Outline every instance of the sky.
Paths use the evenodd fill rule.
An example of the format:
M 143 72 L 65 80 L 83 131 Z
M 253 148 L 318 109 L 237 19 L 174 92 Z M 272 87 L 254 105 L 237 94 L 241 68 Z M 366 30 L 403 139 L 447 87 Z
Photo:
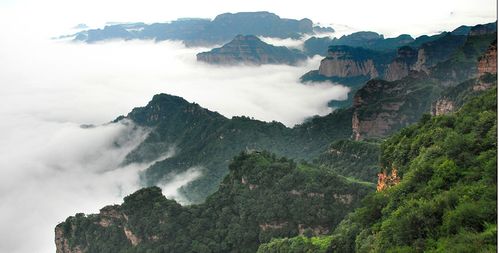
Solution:
M 407 32 L 414 36 L 452 29 L 462 24 L 470 25 L 496 21 L 496 2 L 487 0 L 465 1 L 330 1 L 238 1 L 160 1 L 94 0 L 78 1 L 48 0 L 44 1 L 26 0 L 0 0 L 0 7 L 0 107 L 0 199 L 0 252 L 54 252 L 54 225 L 77 212 L 94 213 L 107 204 L 121 203 L 123 197 L 140 188 L 138 173 L 150 164 L 121 165 L 124 156 L 147 136 L 148 130 L 135 127 L 130 121 L 123 124 L 105 124 L 120 115 L 126 115 L 132 108 L 145 105 L 155 94 L 163 92 L 179 96 L 227 116 L 244 115 L 267 121 L 277 120 L 291 127 L 314 115 L 325 115 L 332 110 L 325 105 L 332 99 L 345 99 L 348 89 L 338 84 L 322 83 L 305 85 L 298 82 L 300 76 L 310 70 L 317 69 L 321 58 L 315 57 L 297 66 L 272 65 L 256 67 L 244 66 L 218 67 L 195 62 L 195 54 L 208 48 L 185 48 L 180 42 L 116 41 L 90 45 L 49 40 L 53 37 L 69 33 L 76 24 L 85 23 L 91 26 L 100 26 L 106 22 L 163 22 L 182 17 L 196 17 L 213 18 L 218 14 L 228 12 L 268 10 L 286 18 L 309 18 L 324 25 L 328 24 L 341 31 L 337 36 L 349 31 L 371 30 L 383 33 L 388 37 Z M 202 175 L 203 167 L 199 165 L 160 184 L 166 197 L 182 200 L 177 188 Z M 299 48 L 301 41 L 264 38 L 269 42 Z M 173 145 L 170 152 L 162 157 L 175 156 Z M 92 128 L 81 128 L 81 124 L 94 124 Z
M 491 22 L 496 20 L 496 10 L 497 0 L 421 0 L 417 1 L 383 0 L 372 1 L 360 0 L 339 1 L 335 0 L 309 0 L 305 1 L 263 0 L 246 1 L 242 0 L 222 0 L 202 1 L 186 0 L 180 1 L 144 0 L 140 1 L 132 0 L 75 0 L 71 1 L 59 0 L 47 0 L 43 1 L 31 0 L 1 0 L 0 7 L 8 13 L 16 12 L 19 17 L 30 23 L 41 24 L 50 24 L 51 30 L 55 32 L 62 27 L 82 23 L 93 25 L 99 25 L 109 21 L 122 22 L 130 22 L 134 21 L 153 22 L 169 21 L 181 17 L 196 17 L 213 18 L 218 14 L 226 12 L 253 11 L 265 10 L 274 12 L 282 17 L 299 19 L 307 17 L 323 24 L 337 24 L 346 25 L 359 30 L 371 30 L 380 32 L 390 37 L 403 33 L 408 33 L 415 36 L 428 33 L 433 33 L 443 30 L 450 30 L 462 24 L 473 24 Z

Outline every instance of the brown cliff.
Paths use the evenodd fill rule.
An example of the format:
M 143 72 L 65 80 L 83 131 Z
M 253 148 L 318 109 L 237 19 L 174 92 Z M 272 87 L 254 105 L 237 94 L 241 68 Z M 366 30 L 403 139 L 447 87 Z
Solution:
M 397 81 L 371 80 L 355 94 L 353 104 L 354 111 L 352 118 L 352 123 L 353 139 L 359 140 L 367 138 L 375 138 L 384 137 L 402 128 L 419 120 L 422 114 L 430 111 L 431 107 L 431 103 L 438 92 L 438 88 L 424 72 L 410 72 L 409 76 Z
M 343 77 L 364 76 L 368 76 L 371 78 L 375 78 L 379 76 L 375 66 L 373 60 L 370 59 L 363 61 L 358 62 L 351 59 L 340 59 L 335 56 L 331 56 L 322 60 L 319 68 L 319 74 L 328 77 Z
M 432 115 L 435 116 L 447 114 L 454 111 L 456 106 L 455 105 L 454 101 L 448 98 L 442 98 L 438 100 L 437 100 L 432 107 Z
M 486 73 L 497 74 L 497 40 L 496 40 L 491 43 L 491 44 L 483 56 L 480 57 L 478 64 L 478 72 L 479 76 L 482 76 L 486 74 Z
M 413 66 L 416 62 L 418 55 L 418 51 L 408 46 L 405 46 L 398 49 L 397 56 L 388 66 L 384 75 L 385 80 L 389 81 L 393 81 L 401 79 L 408 75 Z
M 389 175 L 385 169 L 384 171 L 379 173 L 378 176 L 377 191 L 380 192 L 392 186 L 396 185 L 401 182 L 400 181 L 400 177 L 398 176 L 398 172 L 396 168 L 392 168 L 392 169 L 390 174 Z
M 348 46 L 330 46 L 329 48 L 327 57 L 322 60 L 318 71 L 320 75 L 327 77 L 338 77 L 343 78 L 364 76 L 370 79 L 380 77 L 383 75 L 387 66 L 393 58 L 395 56 L 393 52 L 382 52 L 361 48 L 356 48 Z

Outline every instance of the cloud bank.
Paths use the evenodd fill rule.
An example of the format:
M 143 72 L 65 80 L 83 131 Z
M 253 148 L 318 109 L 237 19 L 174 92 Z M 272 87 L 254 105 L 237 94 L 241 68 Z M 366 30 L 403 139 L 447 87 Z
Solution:
M 18 28 L 0 35 L 0 131 L 0 221 L 1 252 L 55 252 L 53 226 L 78 212 L 94 213 L 107 204 L 121 203 L 122 198 L 140 187 L 138 173 L 149 164 L 133 164 L 124 167 L 120 166 L 124 156 L 144 139 L 148 131 L 129 124 L 105 124 L 120 115 L 127 114 L 133 107 L 145 105 L 156 94 L 162 92 L 181 96 L 226 116 L 244 115 L 267 121 L 276 120 L 291 126 L 315 114 L 324 115 L 331 111 L 325 104 L 332 99 L 344 99 L 348 89 L 342 86 L 325 83 L 314 85 L 303 85 L 297 81 L 302 74 L 318 67 L 320 58 L 315 58 L 294 67 L 280 65 L 219 67 L 195 62 L 195 54 L 208 48 L 186 48 L 179 42 L 156 43 L 147 41 L 113 42 L 90 45 L 47 40 Z M 184 202 L 177 189 L 202 175 L 202 168 L 198 167 L 178 175 L 171 175 L 161 186 L 165 195 Z M 93 124 L 97 127 L 81 127 L 82 124 Z

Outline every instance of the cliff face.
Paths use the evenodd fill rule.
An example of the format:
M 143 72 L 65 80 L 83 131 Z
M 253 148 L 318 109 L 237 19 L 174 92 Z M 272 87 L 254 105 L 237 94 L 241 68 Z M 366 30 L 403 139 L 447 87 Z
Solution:
M 244 36 L 242 35 L 238 35 L 230 42 L 220 48 L 216 48 L 210 51 L 197 54 L 197 60 L 213 64 L 229 65 L 234 64 L 252 64 L 256 65 L 267 64 L 282 64 L 295 65 L 300 61 L 304 61 L 307 57 L 303 54 L 297 51 L 291 50 L 285 47 L 276 47 L 262 41 L 255 36 L 251 35 Z
M 437 100 L 432 107 L 432 115 L 436 116 L 446 114 L 454 111 L 455 109 L 455 105 L 453 100 L 446 98 L 442 98 L 438 100 Z
M 418 51 L 417 55 L 417 59 L 412 69 L 416 71 L 423 71 L 429 73 L 431 68 L 441 62 L 448 60 L 459 48 L 463 46 L 466 41 L 467 37 L 466 35 L 454 35 L 451 33 L 447 33 L 439 39 L 422 44 Z
M 486 52 L 479 60 L 477 68 L 478 70 L 478 79 L 476 83 L 473 87 L 473 91 L 481 91 L 489 89 L 497 78 L 497 41 L 493 41 Z
M 485 75 L 487 73 L 493 74 L 497 74 L 497 41 L 493 41 L 485 53 L 482 57 L 480 57 L 478 64 L 478 75 L 481 76 Z
M 405 46 L 398 49 L 397 56 L 388 66 L 384 75 L 385 80 L 390 81 L 398 80 L 408 75 L 412 67 L 416 62 L 418 55 L 417 51 L 409 46 Z
M 393 53 L 384 53 L 362 48 L 355 48 L 347 46 L 330 46 L 328 52 L 328 56 L 322 60 L 319 69 L 319 74 L 326 77 L 350 77 L 365 76 L 369 78 L 375 78 L 381 75 L 393 56 Z
M 375 78 L 379 76 L 375 66 L 373 60 L 369 59 L 364 61 L 359 62 L 349 59 L 338 59 L 333 57 L 331 58 L 326 58 L 322 60 L 319 69 L 319 74 L 328 77 L 341 77 L 364 76 L 369 76 L 369 78 Z
M 468 28 L 454 34 L 448 32 L 435 40 L 423 43 L 417 51 L 409 47 L 400 48 L 396 59 L 388 65 L 384 78 L 389 81 L 371 80 L 355 94 L 353 102 L 354 111 L 352 119 L 353 139 L 358 140 L 374 137 L 383 137 L 400 128 L 418 121 L 424 113 L 431 113 L 435 115 L 445 114 L 456 110 L 470 97 L 476 95 L 476 91 L 485 90 L 494 85 L 497 68 L 497 50 L 495 41 L 490 44 L 497 34 L 489 28 L 494 25 L 488 24 L 470 28 L 469 35 L 462 35 Z
M 438 92 L 438 88 L 424 72 L 412 72 L 410 75 L 400 80 L 390 82 L 382 80 L 371 80 L 355 94 L 353 106 L 354 110 L 352 121 L 353 138 L 356 140 L 375 137 L 383 137 L 405 126 L 417 121 L 424 112 L 429 112 L 431 107 L 431 102 Z
M 487 50 L 479 59 L 476 68 L 478 71 L 478 77 L 464 82 L 454 87 L 452 87 L 443 92 L 440 98 L 433 103 L 432 108 L 432 115 L 442 115 L 456 111 L 463 103 L 471 97 L 478 95 L 481 92 L 488 89 L 497 84 L 497 42 L 493 41 L 490 45 Z

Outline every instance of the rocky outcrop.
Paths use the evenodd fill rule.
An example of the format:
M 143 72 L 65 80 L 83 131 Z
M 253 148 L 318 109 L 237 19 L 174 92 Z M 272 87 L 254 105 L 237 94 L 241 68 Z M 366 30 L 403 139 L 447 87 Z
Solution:
M 298 234 L 307 236 L 306 232 L 310 231 L 313 236 L 318 236 L 327 234 L 331 231 L 328 228 L 321 226 L 320 225 L 312 227 L 308 227 L 303 224 L 298 224 Z
M 272 230 L 281 229 L 288 225 L 288 222 L 270 222 L 272 223 L 267 223 L 259 224 L 260 229 L 263 231 Z
M 409 73 L 416 61 L 418 57 L 418 51 L 408 46 L 405 46 L 398 49 L 397 56 L 388 66 L 384 75 L 384 79 L 388 81 L 392 81 L 401 79 L 409 74 Z
M 273 46 L 262 41 L 255 36 L 251 35 L 244 36 L 242 35 L 238 35 L 230 42 L 220 48 L 216 48 L 208 52 L 204 52 L 197 54 L 197 60 L 211 64 L 229 65 L 238 64 L 249 64 L 253 65 L 272 64 L 282 64 L 295 65 L 299 62 L 305 60 L 307 57 L 299 51 L 289 49 L 285 47 L 279 47 Z
M 353 60 L 349 59 L 327 58 L 322 60 L 320 66 L 319 73 L 327 77 L 331 77 L 335 76 L 340 77 L 365 76 L 369 76 L 371 78 L 375 78 L 379 76 L 379 75 L 374 65 L 374 62 L 370 59 L 365 61 L 357 62 Z
M 57 226 L 55 229 L 55 235 L 56 253 L 82 253 L 83 251 L 77 246 L 73 248 L 70 247 L 68 238 L 65 234 L 63 229 L 62 226 Z
M 353 106 L 354 110 L 352 118 L 352 123 L 353 139 L 358 140 L 375 137 L 375 138 L 384 137 L 393 132 L 415 122 L 420 118 L 422 114 L 429 112 L 431 108 L 431 103 L 436 96 L 438 87 L 432 83 L 432 80 L 423 72 L 410 72 L 408 76 L 400 80 L 390 82 L 383 80 L 371 80 L 354 95 Z
M 493 74 L 497 74 L 497 40 L 496 40 L 491 43 L 491 44 L 483 56 L 480 57 L 478 64 L 478 73 L 479 77 L 483 76 L 487 73 Z
M 392 58 L 392 53 L 383 53 L 361 48 L 355 48 L 347 46 L 331 46 L 328 51 L 328 56 L 322 60 L 319 69 L 319 74 L 326 77 L 342 77 L 340 78 L 350 77 L 365 76 L 369 78 L 376 78 L 380 76 Z
M 455 110 L 455 106 L 454 101 L 451 100 L 447 98 L 442 98 L 438 100 L 437 100 L 432 107 L 432 115 L 435 116 L 447 114 L 454 111 Z
M 133 246 L 137 246 L 141 241 L 141 239 L 136 236 L 129 228 L 125 227 L 124 226 L 123 230 L 125 234 L 125 235 L 130 242 Z M 157 236 L 156 237 L 157 239 Z
M 377 191 L 379 192 L 384 190 L 399 183 L 400 183 L 400 177 L 398 176 L 398 172 L 396 168 L 392 168 L 391 172 L 389 175 L 385 169 L 384 171 L 379 173 L 378 176 Z
M 444 33 L 446 34 L 436 40 L 432 41 L 422 44 L 418 51 L 417 55 L 417 59 L 415 63 L 411 69 L 417 71 L 423 71 L 430 74 L 430 69 L 434 66 L 449 59 L 457 50 L 465 44 L 467 37 L 466 35 L 454 35 L 451 33 Z

